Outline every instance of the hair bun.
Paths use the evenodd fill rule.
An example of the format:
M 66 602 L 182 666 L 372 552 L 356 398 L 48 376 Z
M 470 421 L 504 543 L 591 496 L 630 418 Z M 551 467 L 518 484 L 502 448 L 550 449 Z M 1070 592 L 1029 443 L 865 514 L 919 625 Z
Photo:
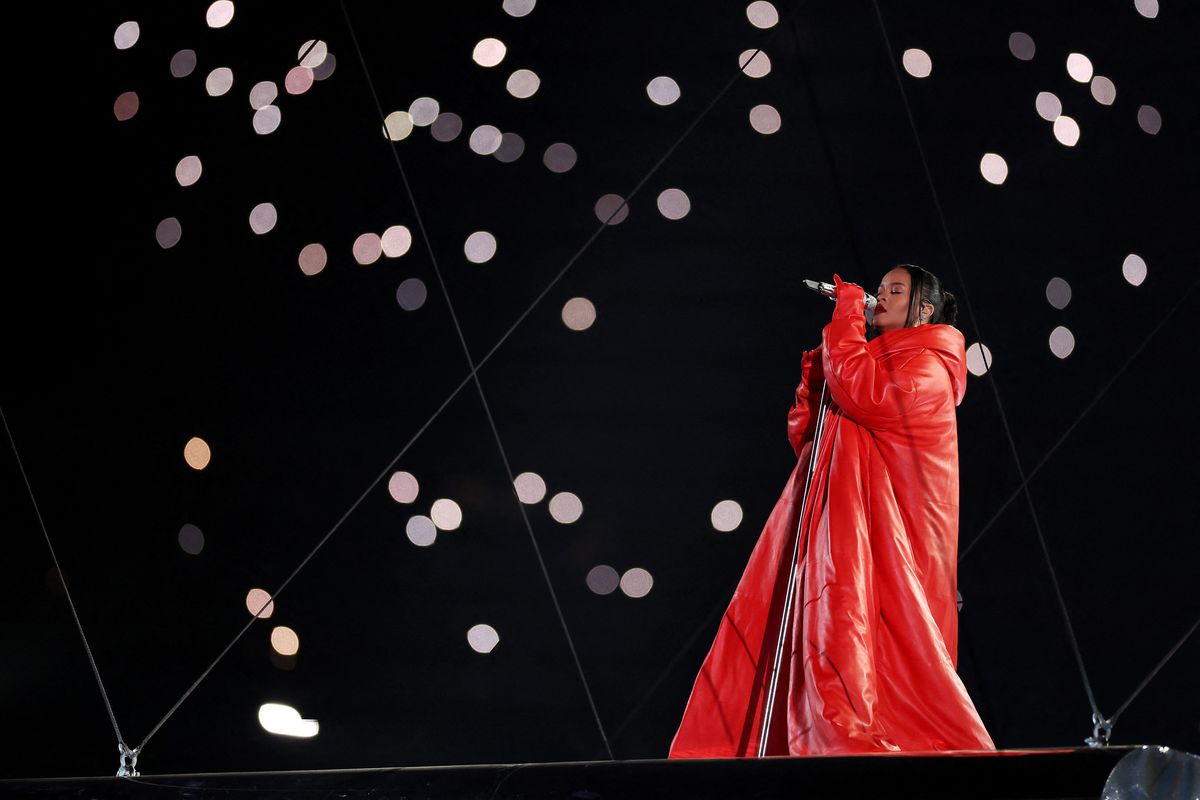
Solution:
M 956 324 L 957 318 L 958 306 L 956 297 L 950 291 L 944 291 L 944 302 L 942 310 L 942 318 L 941 322 L 952 325 Z

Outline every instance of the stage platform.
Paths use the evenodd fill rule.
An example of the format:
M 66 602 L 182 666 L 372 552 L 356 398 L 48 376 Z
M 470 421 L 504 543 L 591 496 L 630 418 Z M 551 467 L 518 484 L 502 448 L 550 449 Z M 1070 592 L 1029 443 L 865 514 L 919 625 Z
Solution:
M 855 756 L 772 757 L 761 759 L 644 760 L 407 767 L 312 771 L 147 775 L 130 778 L 103 777 L 12 780 L 0 782 L 0 794 L 6 797 L 111 800 L 174 797 L 254 800 L 261 798 L 371 798 L 375 800 L 462 800 L 469 797 L 484 800 L 585 800 L 758 799 L 823 800 L 827 798 L 910 798 L 937 799 L 1099 798 L 1111 771 L 1124 756 L 1144 748 L 1136 747 L 1012 750 L 985 753 L 976 752 Z

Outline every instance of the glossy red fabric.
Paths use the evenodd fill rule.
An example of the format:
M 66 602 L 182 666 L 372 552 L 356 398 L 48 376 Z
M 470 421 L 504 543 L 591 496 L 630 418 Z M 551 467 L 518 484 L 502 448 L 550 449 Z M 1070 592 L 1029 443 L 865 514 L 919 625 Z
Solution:
M 802 515 L 800 564 L 767 747 L 768 755 L 996 749 L 957 673 L 956 561 L 959 494 L 956 415 L 967 385 L 963 334 L 950 325 L 927 325 L 890 331 L 867 341 L 861 287 L 837 281 L 837 305 L 818 348 L 804 354 L 801 381 L 788 416 L 788 436 L 799 459 L 760 536 L 697 677 L 668 757 L 756 757 L 795 538 Z M 800 509 L 823 381 L 831 396 L 807 505 Z

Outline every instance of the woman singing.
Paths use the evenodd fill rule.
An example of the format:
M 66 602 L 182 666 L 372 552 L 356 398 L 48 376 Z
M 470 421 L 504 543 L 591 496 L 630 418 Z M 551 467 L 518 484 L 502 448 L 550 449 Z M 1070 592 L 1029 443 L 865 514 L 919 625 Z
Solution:
M 900 265 L 883 276 L 868 342 L 863 288 L 834 276 L 836 305 L 819 347 L 803 354 L 800 383 L 788 416 L 788 436 L 799 460 L 758 541 L 698 675 L 668 756 L 673 758 L 758 756 L 759 746 L 798 529 L 799 555 L 764 754 L 781 755 L 995 749 L 957 673 L 956 573 L 959 493 L 956 414 L 966 388 L 964 337 L 954 326 L 957 302 L 934 275 L 915 265 Z M 801 506 L 824 385 L 828 404 L 805 504 Z

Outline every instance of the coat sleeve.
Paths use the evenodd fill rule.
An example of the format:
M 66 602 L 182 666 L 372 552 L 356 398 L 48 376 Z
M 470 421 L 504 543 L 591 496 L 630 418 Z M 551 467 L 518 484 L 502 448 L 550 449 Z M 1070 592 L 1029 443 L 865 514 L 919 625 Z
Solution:
M 788 436 L 794 451 L 799 459 L 804 444 L 812 438 L 819 411 L 821 391 L 824 382 L 821 346 L 804 353 L 801 366 L 801 381 L 796 389 L 792 406 L 789 410 L 787 426 Z
M 895 359 L 878 362 L 868 350 L 862 288 L 854 284 L 843 283 L 835 276 L 837 287 L 837 303 L 832 320 L 823 330 L 822 343 L 823 365 L 830 395 L 847 416 L 870 430 L 885 430 L 893 427 L 916 406 L 922 397 L 937 392 L 944 392 L 949 379 L 937 358 L 931 353 L 918 354 L 898 363 Z

